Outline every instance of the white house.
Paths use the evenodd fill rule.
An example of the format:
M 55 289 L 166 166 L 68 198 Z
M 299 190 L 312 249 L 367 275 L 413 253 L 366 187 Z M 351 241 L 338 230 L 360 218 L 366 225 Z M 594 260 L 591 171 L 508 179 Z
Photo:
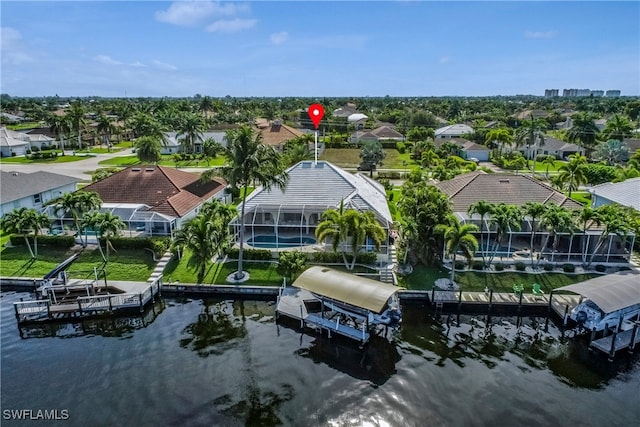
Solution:
M 435 139 L 446 139 L 459 138 L 467 134 L 474 132 L 473 128 L 465 124 L 454 124 L 439 128 L 434 131 L 434 135 Z
M 32 147 L 42 148 L 42 146 L 49 146 L 54 143 L 54 139 L 41 134 L 28 134 L 14 131 L 7 129 L 4 125 L 0 129 L 0 157 L 22 156 L 28 153 L 26 151 Z
M 587 189 L 591 193 L 592 207 L 596 208 L 603 205 L 612 204 L 618 204 L 624 206 L 630 207 L 640 212 L 640 178 L 633 178 L 617 183 L 604 183 Z
M 166 144 L 161 147 L 161 154 L 173 154 L 180 153 L 182 148 L 182 144 L 177 132 L 165 132 L 165 136 Z M 217 132 L 206 132 L 202 134 L 202 138 L 198 139 L 194 144 L 194 153 L 202 153 L 202 143 L 207 139 L 211 138 L 226 148 L 225 132 Z
M 34 208 L 40 211 L 45 203 L 62 195 L 76 190 L 77 184 L 80 180 L 76 178 L 43 171 L 29 173 L 0 171 L 0 216 L 11 211 L 16 208 Z

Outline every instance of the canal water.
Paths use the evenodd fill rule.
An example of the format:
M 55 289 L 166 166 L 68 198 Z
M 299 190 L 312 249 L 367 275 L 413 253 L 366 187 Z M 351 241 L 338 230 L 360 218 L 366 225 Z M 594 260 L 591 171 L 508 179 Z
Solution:
M 610 364 L 603 355 L 589 353 L 583 341 L 563 338 L 558 327 L 539 318 L 494 317 L 489 324 L 483 315 L 432 319 L 421 305 L 405 306 L 402 329 L 386 338 L 374 339 L 362 352 L 352 343 L 299 332 L 294 326 L 274 322 L 274 302 L 165 298 L 140 316 L 18 328 L 11 304 L 28 294 L 5 292 L 1 294 L 1 381 L 2 425 L 127 426 L 227 426 L 244 425 L 339 426 L 346 425 L 395 426 L 640 426 L 640 356 L 623 354 Z M 69 419 L 43 422 L 10 420 L 12 411 L 30 410 L 31 418 L 43 411 Z

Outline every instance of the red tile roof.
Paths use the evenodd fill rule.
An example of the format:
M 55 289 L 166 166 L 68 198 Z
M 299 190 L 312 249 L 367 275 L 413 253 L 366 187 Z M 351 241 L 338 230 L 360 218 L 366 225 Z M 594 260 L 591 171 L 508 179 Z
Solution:
M 149 205 L 152 211 L 175 217 L 181 217 L 225 188 L 227 183 L 219 177 L 207 183 L 202 183 L 198 174 L 161 166 L 134 166 L 114 174 L 102 180 L 84 187 L 83 191 L 93 191 L 99 194 L 104 203 L 136 203 Z

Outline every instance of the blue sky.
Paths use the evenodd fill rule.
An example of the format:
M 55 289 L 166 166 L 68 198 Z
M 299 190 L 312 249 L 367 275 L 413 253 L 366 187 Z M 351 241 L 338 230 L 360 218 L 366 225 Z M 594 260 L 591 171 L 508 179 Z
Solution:
M 620 89 L 623 95 L 640 96 L 640 2 L 527 2 L 343 1 L 339 2 L 265 1 L 243 2 L 188 1 L 170 2 L 143 1 L 73 2 L 52 1 L 44 2 L 2 0 L 0 4 L 1 48 L 0 92 L 16 96 L 192 96 L 196 94 L 215 96 L 482 96 L 526 94 L 543 95 L 546 88 Z

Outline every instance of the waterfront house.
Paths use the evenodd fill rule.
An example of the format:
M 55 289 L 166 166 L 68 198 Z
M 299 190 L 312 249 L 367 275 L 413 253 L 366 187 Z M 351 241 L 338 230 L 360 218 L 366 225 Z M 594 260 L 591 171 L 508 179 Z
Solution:
M 261 247 L 260 242 L 271 242 L 267 247 L 280 249 L 285 246 L 296 246 L 315 245 L 315 229 L 321 221 L 322 214 L 328 209 L 339 209 L 342 202 L 345 209 L 355 209 L 359 211 L 372 211 L 383 228 L 388 231 L 393 221 L 389 209 L 384 188 L 377 182 L 362 174 L 351 174 L 326 161 L 302 161 L 288 169 L 289 181 L 284 190 L 273 188 L 269 190 L 260 187 L 247 197 L 244 220 L 245 228 L 245 238 L 250 246 Z M 382 244 L 379 254 L 379 259 L 388 259 L 388 240 Z M 239 235 L 240 220 L 239 216 L 231 222 L 235 236 Z M 366 250 L 373 250 L 372 245 L 367 245 Z M 241 212 L 241 204 L 237 211 Z
M 497 233 L 497 229 L 490 216 L 485 216 L 483 223 L 478 214 L 468 215 L 470 205 L 482 200 L 494 204 L 504 203 L 521 207 L 528 202 L 538 202 L 544 204 L 554 204 L 575 211 L 582 209 L 582 205 L 548 185 L 528 175 L 502 174 L 488 174 L 478 171 L 457 176 L 450 180 L 440 182 L 434 185 L 449 197 L 453 212 L 461 222 L 476 224 L 479 229 L 477 236 L 479 242 L 484 238 L 486 254 L 490 254 Z M 552 262 L 563 262 L 578 263 L 582 261 L 582 247 L 586 253 L 592 253 L 603 230 L 594 224 L 584 235 L 580 229 L 576 229 L 559 231 L 556 250 L 552 247 L 553 239 L 549 231 L 540 226 L 539 217 L 536 221 L 536 237 L 534 243 L 534 256 Z M 508 229 L 495 254 L 504 261 L 505 256 L 510 261 L 530 259 L 529 247 L 533 224 L 531 218 L 523 217 L 520 230 Z M 613 233 L 600 253 L 594 258 L 595 262 L 627 265 L 630 261 L 630 255 L 635 236 L 630 235 L 625 239 L 621 239 Z M 492 244 L 487 245 L 487 233 Z M 480 230 L 484 233 L 482 238 Z
M 617 183 L 604 183 L 587 189 L 591 195 L 592 207 L 596 208 L 603 205 L 616 204 L 632 208 L 640 212 L 640 177 L 630 179 Z
M 75 191 L 80 180 L 76 178 L 44 171 L 40 171 L 31 173 L 0 171 L 0 216 L 18 208 L 33 208 L 39 211 L 42 210 L 44 204 L 51 200 L 59 197 L 66 193 Z
M 159 235 L 173 235 L 174 230 L 180 228 L 183 222 L 197 215 L 202 205 L 214 199 L 227 201 L 228 197 L 225 192 L 227 185 L 224 180 L 217 178 L 205 183 L 200 181 L 200 175 L 172 168 L 155 166 L 135 166 L 127 168 L 108 177 L 84 187 L 83 191 L 96 192 L 103 201 L 101 211 L 108 211 L 118 216 L 127 224 L 128 234 Z M 58 218 L 53 208 L 47 213 L 54 218 L 62 220 L 67 218 Z

